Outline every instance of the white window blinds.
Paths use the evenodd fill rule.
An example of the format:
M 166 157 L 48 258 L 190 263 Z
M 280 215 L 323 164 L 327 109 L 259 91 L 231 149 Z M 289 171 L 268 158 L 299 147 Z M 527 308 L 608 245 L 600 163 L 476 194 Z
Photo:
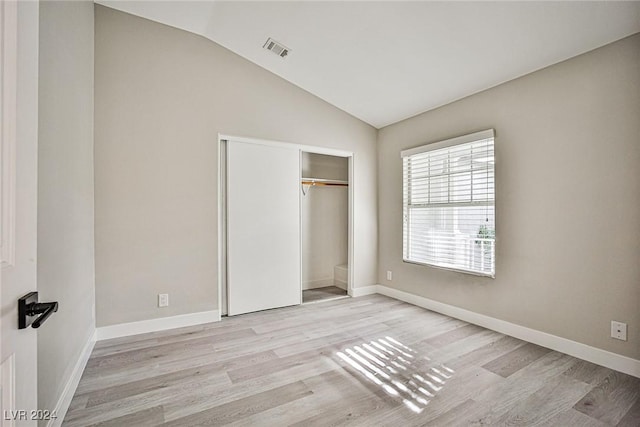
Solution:
M 403 151 L 403 257 L 405 261 L 495 277 L 495 241 L 494 130 L 489 130 Z

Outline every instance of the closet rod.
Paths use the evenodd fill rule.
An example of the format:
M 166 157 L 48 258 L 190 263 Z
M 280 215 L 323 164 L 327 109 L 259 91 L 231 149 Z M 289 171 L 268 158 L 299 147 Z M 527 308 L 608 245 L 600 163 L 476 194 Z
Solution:
M 303 195 L 306 195 L 308 191 L 311 187 L 316 186 L 348 187 L 348 181 L 336 180 L 316 178 L 309 178 L 303 177 L 301 180 L 302 188 L 301 186 Z M 307 187 L 305 191 L 305 186 Z
M 303 185 L 323 185 L 344 186 L 348 186 L 348 181 L 343 180 L 329 179 L 320 178 L 306 177 L 301 177 L 301 181 Z
M 304 185 L 317 186 L 348 186 L 348 183 L 328 182 L 306 181 L 302 181 L 303 186 Z

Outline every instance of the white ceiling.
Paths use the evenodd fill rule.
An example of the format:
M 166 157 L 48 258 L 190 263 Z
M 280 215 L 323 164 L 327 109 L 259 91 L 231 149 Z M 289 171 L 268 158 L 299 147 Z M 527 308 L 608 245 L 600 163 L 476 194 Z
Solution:
M 441 2 L 355 1 L 351 2 L 193 1 L 137 1 L 95 0 L 100 4 L 202 35 L 378 128 L 418 114 L 601 46 L 640 31 L 640 2 L 590 1 L 586 2 Z M 284 60 L 261 47 L 269 36 L 291 49 L 290 55 Z

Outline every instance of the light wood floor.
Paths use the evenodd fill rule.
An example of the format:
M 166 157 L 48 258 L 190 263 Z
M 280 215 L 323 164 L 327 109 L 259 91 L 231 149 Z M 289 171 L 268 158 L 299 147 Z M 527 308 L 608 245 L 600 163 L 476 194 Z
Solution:
M 572 357 L 379 295 L 373 295 L 242 315 L 201 326 L 99 342 L 93 352 L 66 417 L 64 426 L 187 426 L 232 424 L 239 426 L 324 426 L 345 424 L 367 426 L 543 425 L 548 426 L 640 426 L 640 380 Z
M 303 303 L 313 303 L 323 301 L 331 300 L 347 296 L 347 291 L 335 286 L 330 286 L 326 287 L 305 290 L 304 289 L 302 293 Z

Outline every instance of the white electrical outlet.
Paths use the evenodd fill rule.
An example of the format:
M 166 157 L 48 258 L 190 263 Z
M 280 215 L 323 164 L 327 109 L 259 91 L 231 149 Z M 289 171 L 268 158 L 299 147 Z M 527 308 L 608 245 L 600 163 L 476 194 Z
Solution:
M 169 295 L 167 294 L 158 294 L 158 306 L 161 307 L 167 307 L 169 304 Z
M 393 275 L 392 271 L 387 271 L 386 276 L 387 276 L 387 280 L 391 281 L 393 276 Z
M 617 339 L 625 341 L 627 340 L 627 324 L 625 323 L 615 321 L 611 321 L 611 337 Z

